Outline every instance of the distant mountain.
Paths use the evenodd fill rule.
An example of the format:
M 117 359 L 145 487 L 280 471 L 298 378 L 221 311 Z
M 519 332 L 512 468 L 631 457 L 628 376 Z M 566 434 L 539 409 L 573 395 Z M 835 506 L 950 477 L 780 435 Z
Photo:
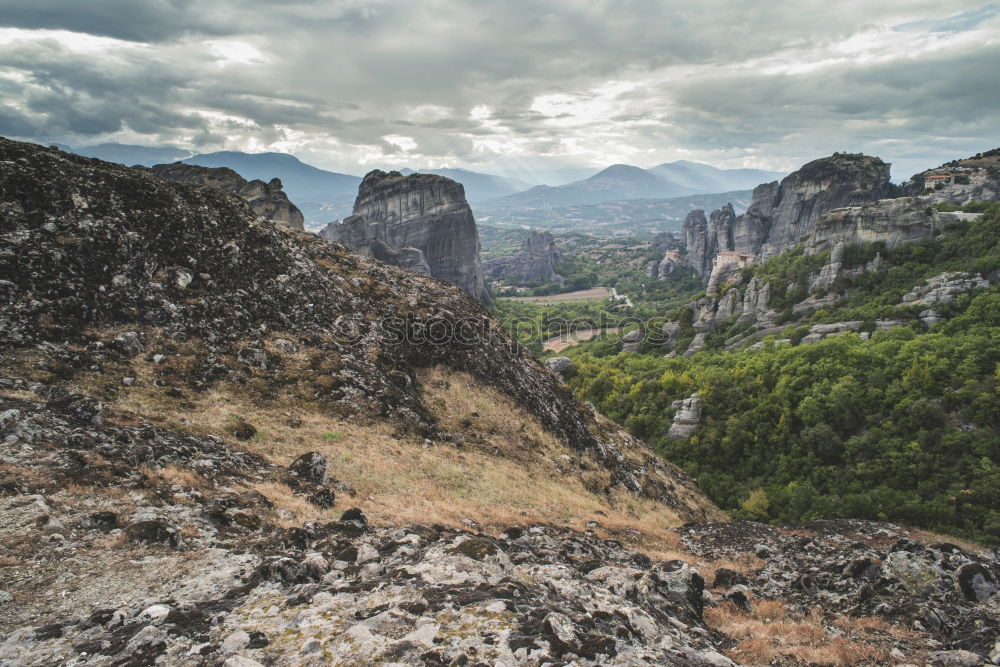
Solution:
M 195 155 L 181 161 L 186 163 L 209 167 L 228 167 L 247 179 L 268 180 L 275 177 L 281 178 L 284 190 L 305 215 L 307 228 L 318 228 L 331 221 L 351 214 L 355 198 L 361 181 L 360 177 L 328 171 L 307 164 L 288 154 L 271 152 L 254 154 L 232 151 L 223 151 L 212 153 Z
M 192 156 L 192 151 L 173 146 L 155 147 L 110 143 L 104 143 L 96 145 L 76 148 L 63 145 L 58 146 L 63 150 L 85 156 L 131 166 L 138 164 L 144 166 L 150 167 L 156 164 L 171 163 Z
M 695 190 L 699 193 L 752 189 L 760 184 L 780 180 L 785 173 L 743 168 L 735 169 L 719 169 L 706 164 L 681 160 L 659 165 L 648 170 L 678 185 Z
M 507 207 L 547 208 L 639 199 L 667 199 L 699 194 L 717 193 L 750 189 L 759 184 L 775 180 L 783 174 L 752 169 L 738 169 L 724 170 L 703 164 L 684 161 L 676 161 L 648 169 L 622 164 L 613 165 L 588 178 L 556 187 L 539 186 L 521 193 L 506 196 L 498 202 Z
M 465 189 L 466 199 L 471 202 L 490 200 L 530 189 L 533 185 L 517 179 L 455 168 L 422 169 L 416 170 L 406 168 L 398 170 L 404 175 L 415 173 L 427 173 L 446 177 L 461 183 Z

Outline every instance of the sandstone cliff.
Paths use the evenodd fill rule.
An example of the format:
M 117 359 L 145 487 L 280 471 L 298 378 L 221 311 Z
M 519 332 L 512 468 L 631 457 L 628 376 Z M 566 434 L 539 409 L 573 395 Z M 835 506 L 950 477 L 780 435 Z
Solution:
M 891 248 L 901 244 L 915 241 L 933 236 L 935 232 L 941 230 L 949 223 L 959 221 L 954 214 L 940 212 L 931 207 L 926 198 L 903 197 L 896 199 L 888 199 L 857 206 L 833 209 L 817 221 L 810 236 L 805 244 L 807 254 L 813 254 L 831 249 L 838 243 L 855 244 L 880 242 Z
M 562 254 L 550 232 L 546 231 L 533 230 L 516 254 L 510 256 L 494 258 L 483 263 L 483 270 L 486 277 L 505 281 L 515 284 L 521 284 L 533 282 L 563 282 L 564 278 L 555 272 L 555 265 L 562 260 Z
M 483 280 L 478 232 L 472 212 L 466 200 L 462 185 L 448 178 L 429 174 L 413 174 L 404 176 L 398 172 L 386 172 L 375 170 L 366 175 L 361 184 L 352 215 L 339 223 L 331 223 L 319 233 L 322 238 L 339 242 L 362 254 L 407 268 L 427 267 L 431 275 L 459 286 L 482 303 L 492 304 L 492 298 Z
M 717 272 L 730 272 L 740 264 L 768 257 L 788 250 L 812 233 L 817 222 L 831 209 L 867 204 L 898 194 L 889 181 L 889 165 L 878 158 L 852 154 L 837 154 L 807 164 L 778 183 L 765 184 L 755 188 L 751 204 L 743 215 L 735 216 L 730 205 L 712 213 L 706 221 L 704 212 L 693 211 L 684 222 L 684 230 L 687 252 L 686 263 L 702 276 L 706 285 L 724 282 L 725 276 Z M 716 265 L 717 254 L 726 252 L 755 256 L 738 259 L 731 257 Z M 713 279 L 713 268 L 718 269 Z
M 177 162 L 170 164 L 160 164 L 152 167 L 151 171 L 158 176 L 179 182 L 200 184 L 224 189 L 237 194 L 244 198 L 255 213 L 263 217 L 300 231 L 304 231 L 304 216 L 283 191 L 280 179 L 274 178 L 267 182 L 260 180 L 248 181 L 231 169 L 223 167 L 211 168 Z

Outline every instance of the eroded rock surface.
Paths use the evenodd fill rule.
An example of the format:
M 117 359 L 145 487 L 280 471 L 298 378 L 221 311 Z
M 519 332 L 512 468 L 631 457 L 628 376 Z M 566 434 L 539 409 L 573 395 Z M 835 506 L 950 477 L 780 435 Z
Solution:
M 361 184 L 352 215 L 340 223 L 332 223 L 320 232 L 320 237 L 343 244 L 355 251 L 404 268 L 430 269 L 428 274 L 455 284 L 481 302 L 488 304 L 493 300 L 484 282 L 480 258 L 480 243 L 475 221 L 461 184 L 441 176 L 417 173 L 404 176 L 398 172 L 386 172 L 375 170 L 366 175 Z
M 180 182 L 198 184 L 221 188 L 235 193 L 244 198 L 255 214 L 300 231 L 304 231 L 304 215 L 289 199 L 279 178 L 274 178 L 267 182 L 256 180 L 248 181 L 231 169 L 225 167 L 211 168 L 177 162 L 172 164 L 163 164 L 152 166 L 151 171 L 161 177 Z
M 491 259 L 483 262 L 483 270 L 486 277 L 518 284 L 533 282 L 551 282 L 562 283 L 565 279 L 555 272 L 555 265 L 562 260 L 562 251 L 556 246 L 554 238 L 550 232 L 546 231 L 533 230 L 515 255 Z

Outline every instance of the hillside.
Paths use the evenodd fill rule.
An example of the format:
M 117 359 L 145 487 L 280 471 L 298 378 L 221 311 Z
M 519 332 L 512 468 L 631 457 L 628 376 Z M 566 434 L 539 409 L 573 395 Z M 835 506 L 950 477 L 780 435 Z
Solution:
M 994 336 L 1000 324 L 1000 204 L 989 205 L 976 219 L 963 219 L 920 208 L 920 216 L 896 217 L 896 227 L 866 227 L 866 234 L 890 232 L 882 239 L 903 238 L 905 225 L 930 225 L 937 233 L 911 243 L 825 243 L 822 236 L 843 217 L 836 211 L 818 225 L 815 238 L 762 264 L 742 270 L 729 285 L 663 317 L 659 329 L 646 330 L 641 354 L 619 354 L 620 343 L 600 341 L 569 351 L 576 364 L 570 383 L 583 397 L 693 474 L 715 501 L 744 517 L 785 521 L 841 517 L 886 519 L 1000 543 L 1000 456 L 998 382 L 1000 351 Z M 891 200 L 898 216 L 907 200 Z M 852 225 L 870 225 L 862 215 Z

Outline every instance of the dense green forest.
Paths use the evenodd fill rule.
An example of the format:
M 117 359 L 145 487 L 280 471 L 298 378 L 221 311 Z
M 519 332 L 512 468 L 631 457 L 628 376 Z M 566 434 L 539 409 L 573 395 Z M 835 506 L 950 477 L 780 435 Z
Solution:
M 890 250 L 877 244 L 847 248 L 845 268 L 861 265 L 880 252 L 888 268 L 839 280 L 830 290 L 844 296 L 831 305 L 796 321 L 789 306 L 805 296 L 806 276 L 820 267 L 827 257 L 787 253 L 746 271 L 744 282 L 754 275 L 772 283 L 772 303 L 788 322 L 785 333 L 766 339 L 762 349 L 723 350 L 722 341 L 737 329 L 732 321 L 711 337 L 709 347 L 690 357 L 667 358 L 652 344 L 641 354 L 621 354 L 618 340 L 601 339 L 566 350 L 577 362 L 568 381 L 577 393 L 693 475 L 714 501 L 738 517 L 778 521 L 847 517 L 889 520 L 1000 544 L 1000 293 L 995 280 L 1000 264 L 1000 204 L 992 204 L 978 220 L 953 225 L 938 237 Z M 927 306 L 899 306 L 902 295 L 928 277 L 959 269 L 989 276 L 993 286 L 959 296 L 951 303 L 933 306 L 945 319 L 928 330 L 916 315 Z M 672 420 L 671 402 L 698 392 L 704 409 L 700 426 L 689 439 L 671 440 L 665 436 Z M 777 345 L 775 338 L 800 339 L 810 324 L 852 319 L 863 321 L 870 341 L 853 332 L 808 345 Z M 877 318 L 891 318 L 909 323 L 883 332 L 874 326 Z M 671 315 L 686 315 L 682 307 Z

